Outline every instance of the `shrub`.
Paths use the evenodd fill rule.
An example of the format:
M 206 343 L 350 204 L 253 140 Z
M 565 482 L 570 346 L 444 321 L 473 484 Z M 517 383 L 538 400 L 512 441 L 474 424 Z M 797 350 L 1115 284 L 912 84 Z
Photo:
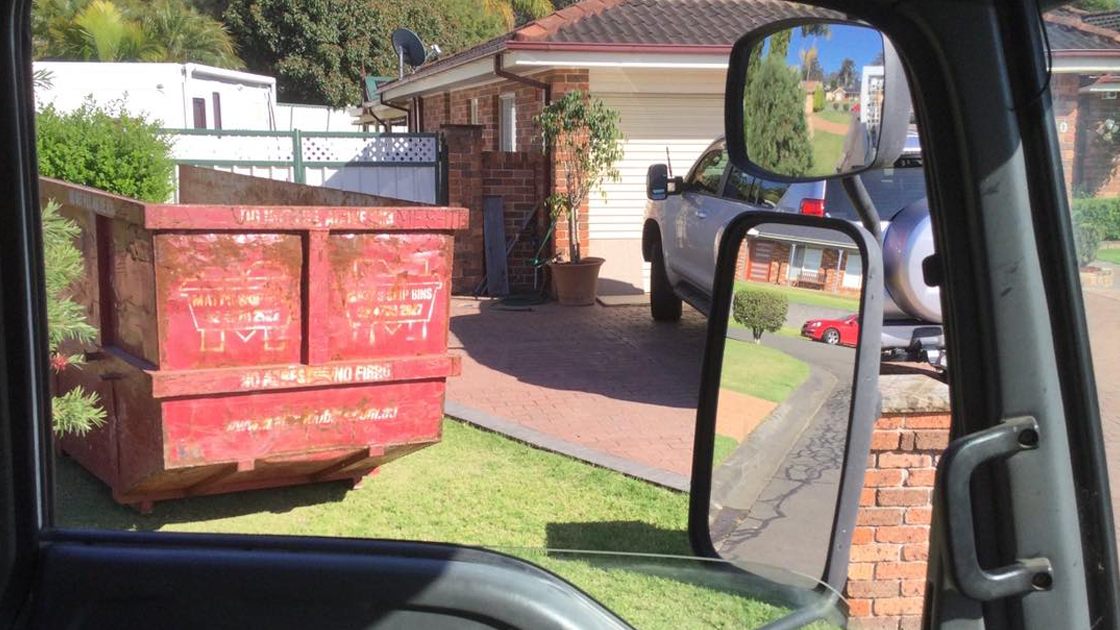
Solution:
M 813 100 L 813 112 L 819 112 L 825 108 L 825 94 L 822 86 L 818 85 L 814 91 Z
M 1080 266 L 1087 266 L 1095 260 L 1102 239 L 1101 238 L 1102 231 L 1100 227 L 1090 222 L 1075 222 L 1073 230 L 1074 236 L 1076 256 Z
M 61 372 L 71 366 L 79 366 L 83 359 L 81 354 L 68 355 L 60 352 L 60 345 L 70 341 L 82 344 L 92 341 L 97 331 L 87 322 L 84 307 L 70 298 L 69 293 L 74 283 L 80 280 L 85 271 L 82 257 L 73 240 L 79 235 L 79 228 L 75 223 L 59 214 L 60 205 L 51 199 L 42 210 L 42 225 L 47 299 L 48 339 L 52 370 Z M 87 393 L 79 386 L 61 395 L 52 397 L 52 423 L 55 434 L 75 433 L 81 435 L 103 424 L 106 416 L 104 409 L 100 408 L 97 393 Z
M 845 102 L 842 106 L 844 112 L 849 112 L 850 110 L 850 103 Z
M 778 293 L 753 289 L 741 289 L 735 293 L 733 301 L 733 317 L 736 322 L 751 329 L 756 343 L 760 340 L 763 332 L 777 332 L 785 323 L 788 310 L 788 302 L 785 295 Z
M 142 115 L 135 116 L 125 112 L 122 101 L 104 108 L 88 101 L 76 110 L 64 114 L 49 105 L 39 111 L 36 118 L 37 143 L 39 174 L 150 202 L 164 202 L 170 197 L 174 189 L 170 139 L 159 131 L 159 125 Z
M 1120 198 L 1075 198 L 1072 203 L 1072 213 L 1075 226 L 1083 224 L 1091 224 L 1097 227 L 1100 232 L 1099 237 L 1104 240 L 1120 240 Z

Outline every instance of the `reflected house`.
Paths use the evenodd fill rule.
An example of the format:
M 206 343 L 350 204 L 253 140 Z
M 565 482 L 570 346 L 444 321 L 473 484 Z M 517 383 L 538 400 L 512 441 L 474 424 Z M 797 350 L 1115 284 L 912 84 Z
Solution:
M 769 224 L 751 230 L 748 234 L 745 247 L 741 249 L 736 271 L 736 279 L 803 288 L 841 294 L 859 295 L 862 281 L 862 263 L 858 249 L 853 241 L 833 230 L 801 226 Z

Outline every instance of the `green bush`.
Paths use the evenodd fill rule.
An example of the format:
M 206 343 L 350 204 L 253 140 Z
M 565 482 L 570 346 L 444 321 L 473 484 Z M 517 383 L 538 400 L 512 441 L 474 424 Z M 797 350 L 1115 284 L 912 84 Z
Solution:
M 741 289 L 735 293 L 733 301 L 733 310 L 732 315 L 735 321 L 744 326 L 751 329 L 756 343 L 760 340 L 763 332 L 775 332 L 781 329 L 785 323 L 788 310 L 788 302 L 786 296 L 779 293 L 749 289 Z
M 849 112 L 850 110 L 850 103 L 845 102 L 842 107 L 844 112 Z
M 1120 198 L 1075 198 L 1072 203 L 1074 225 L 1091 224 L 1097 227 L 1100 232 L 1100 238 L 1104 240 L 1120 240 Z
M 822 86 L 818 85 L 814 91 L 813 100 L 813 112 L 819 112 L 825 108 L 825 94 Z
M 122 102 L 103 108 L 88 101 L 76 110 L 64 114 L 49 105 L 39 111 L 36 118 L 37 146 L 40 174 L 46 176 L 92 187 L 149 202 L 167 201 L 174 189 L 174 164 L 171 158 L 171 140 L 159 131 L 159 125 L 144 116 L 135 116 L 125 113 Z
M 1088 265 L 1095 260 L 1102 239 L 1101 236 L 1103 232 L 1100 227 L 1090 222 L 1083 221 L 1079 222 L 1075 221 L 1073 232 L 1074 232 L 1075 250 L 1079 265 L 1084 266 Z

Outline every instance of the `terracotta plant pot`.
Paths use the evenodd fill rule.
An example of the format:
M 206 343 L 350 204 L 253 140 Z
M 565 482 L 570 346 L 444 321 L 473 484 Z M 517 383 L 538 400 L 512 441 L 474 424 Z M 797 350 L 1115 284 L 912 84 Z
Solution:
M 577 263 L 550 263 L 557 296 L 560 303 L 567 306 L 585 306 L 594 304 L 596 298 L 599 272 L 601 267 L 605 260 L 597 257 L 584 257 Z

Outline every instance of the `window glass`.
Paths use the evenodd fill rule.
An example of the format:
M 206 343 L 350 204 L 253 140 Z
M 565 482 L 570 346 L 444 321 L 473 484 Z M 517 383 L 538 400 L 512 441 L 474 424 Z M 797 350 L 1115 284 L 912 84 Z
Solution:
M 499 141 L 499 149 L 502 151 L 516 151 L 516 139 L 517 119 L 516 101 L 513 95 L 503 95 L 500 100 L 500 117 L 499 126 L 500 130 Z
M 756 193 L 756 178 L 745 173 L 733 166 L 731 166 L 724 192 L 724 196 L 729 199 L 751 202 L 754 201 Z
M 758 198 L 756 202 L 769 208 L 776 207 L 789 188 L 789 184 L 762 180 L 758 180 Z
M 714 195 L 719 194 L 719 186 L 728 162 L 728 155 L 724 149 L 718 149 L 708 153 L 697 163 L 691 175 L 690 184 L 691 189 L 709 193 Z
M 914 202 L 926 198 L 924 171 L 920 168 L 890 168 L 861 174 L 860 177 L 881 219 L 888 220 L 900 210 Z M 839 181 L 826 182 L 825 211 L 829 217 L 858 221 L 859 217 Z

